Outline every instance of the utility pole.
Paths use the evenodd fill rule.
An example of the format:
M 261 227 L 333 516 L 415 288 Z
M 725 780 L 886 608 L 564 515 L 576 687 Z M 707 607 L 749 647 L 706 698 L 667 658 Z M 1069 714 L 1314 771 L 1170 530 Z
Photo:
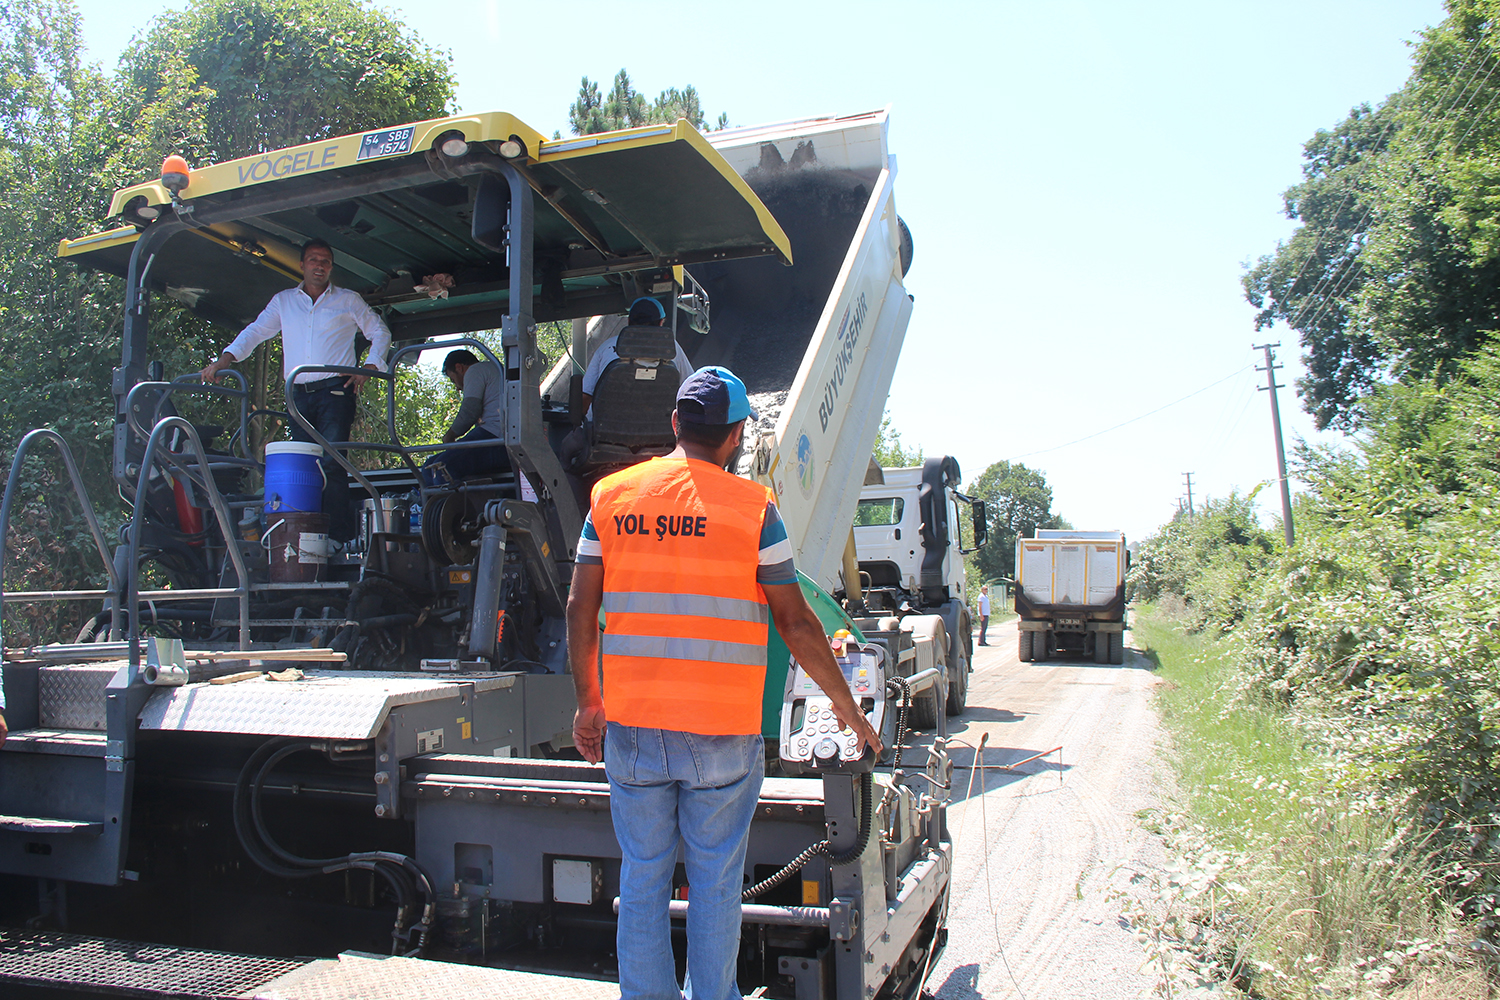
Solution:
M 1195 514 L 1192 496 L 1191 472 L 1185 472 L 1184 475 L 1186 483 L 1187 501 L 1187 509 L 1190 516 Z
M 1258 391 L 1269 391 L 1273 427 L 1277 457 L 1283 516 L 1285 542 L 1290 549 L 1294 543 L 1294 531 L 1279 409 L 1276 389 L 1283 387 L 1275 382 L 1275 371 L 1281 367 L 1275 363 L 1273 349 L 1280 346 L 1279 342 L 1274 344 L 1253 345 L 1252 349 L 1265 351 L 1265 367 L 1255 369 L 1267 373 L 1267 386 L 1258 387 Z

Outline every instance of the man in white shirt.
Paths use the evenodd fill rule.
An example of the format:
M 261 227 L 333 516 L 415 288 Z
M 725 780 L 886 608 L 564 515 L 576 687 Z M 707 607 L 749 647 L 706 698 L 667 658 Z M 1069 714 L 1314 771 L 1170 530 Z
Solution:
M 275 295 L 257 318 L 200 373 L 205 382 L 214 382 L 224 368 L 247 358 L 256 346 L 279 333 L 282 337 L 284 377 L 301 365 L 357 366 L 356 331 L 362 331 L 372 344 L 364 368 L 384 371 L 391 335 L 383 321 L 356 292 L 331 285 L 334 252 L 327 242 L 315 238 L 302 246 L 303 283 Z M 368 375 L 332 375 L 314 372 L 298 375 L 294 390 L 297 409 L 328 442 L 348 441 L 356 409 L 356 395 L 368 379 Z M 328 485 L 324 489 L 323 510 L 330 515 L 330 535 L 340 542 L 352 538 L 356 530 L 353 503 L 348 490 L 348 476 L 330 455 L 322 459 Z M 311 441 L 311 437 L 294 421 L 290 429 L 294 440 Z
M 980 631 L 979 645 L 983 646 L 988 645 L 986 639 L 987 628 L 990 615 L 990 601 L 987 584 L 982 586 L 979 599 Z

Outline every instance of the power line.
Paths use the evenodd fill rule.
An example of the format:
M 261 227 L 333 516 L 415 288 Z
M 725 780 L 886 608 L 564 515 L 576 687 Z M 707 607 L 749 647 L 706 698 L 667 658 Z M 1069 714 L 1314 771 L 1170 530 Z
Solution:
M 1231 441 L 1248 412 L 1255 397 L 1246 395 L 1239 411 L 1235 418 L 1223 435 L 1222 440 L 1227 441 Z
M 1354 235 L 1339 252 L 1348 256 L 1343 264 L 1336 266 L 1332 274 L 1324 276 L 1306 296 L 1303 305 L 1288 323 L 1294 329 L 1301 330 L 1304 319 L 1308 327 L 1315 326 L 1336 299 L 1344 293 L 1352 283 L 1356 273 L 1361 250 L 1354 250 L 1355 243 L 1364 235 L 1364 228 L 1374 210 L 1374 204 L 1368 206 L 1355 227 Z M 1490 51 L 1473 71 L 1451 103 L 1420 118 L 1413 128 L 1414 143 L 1426 138 L 1427 126 L 1435 126 L 1449 114 L 1469 90 L 1485 61 L 1490 61 L 1490 67 L 1464 103 L 1463 111 L 1469 110 L 1473 101 L 1500 65 L 1494 58 L 1494 53 Z M 1473 43 L 1464 63 L 1445 89 L 1445 93 L 1453 87 L 1474 52 L 1484 41 L 1481 37 Z M 1307 265 L 1323 248 L 1316 242 L 1293 283 L 1300 278 Z M 1351 189 L 1340 204 L 1339 212 L 1354 194 Z M 1397 125 L 1398 120 L 1394 119 L 1386 129 L 1387 134 Z M 1496 99 L 1492 97 L 1481 113 L 1487 112 Z M 1308 310 L 1313 310 L 1312 317 L 1307 317 Z
M 1472 44 L 1461 65 L 1444 89 L 1444 93 L 1439 99 L 1440 103 L 1446 96 L 1446 91 L 1453 87 L 1483 43 L 1483 37 L 1476 39 Z M 1321 238 L 1314 241 L 1314 246 L 1302 263 L 1288 288 L 1294 288 L 1301 279 L 1311 261 L 1319 255 L 1322 249 Z M 1399 123 L 1399 116 L 1393 113 L 1392 119 L 1385 128 L 1382 133 L 1379 141 L 1383 143 L 1391 137 L 1391 133 L 1396 129 Z M 1351 186 L 1331 216 L 1335 218 L 1342 213 L 1354 195 L 1354 190 Z M 1289 324 L 1295 328 L 1308 307 L 1304 306 L 1299 312 L 1298 316 Z M 1464 84 L 1463 89 L 1459 92 L 1461 96 L 1478 72 L 1478 66 L 1470 75 L 1470 80 Z M 1493 53 L 1487 52 L 1484 58 L 1493 58 Z M 1313 291 L 1309 293 L 1309 298 L 1317 293 L 1316 286 Z M 1320 281 L 1320 285 L 1327 280 L 1326 276 Z M 1445 115 L 1452 105 L 1441 113 Z
M 1205 449 L 1216 449 L 1222 441 L 1232 437 L 1233 431 L 1246 410 L 1255 397 L 1248 392 L 1254 388 L 1254 375 L 1246 368 L 1245 377 L 1233 388 L 1222 394 L 1224 405 L 1214 422 L 1212 428 L 1205 436 Z M 1195 461 L 1204 461 L 1205 455 L 1201 452 Z M 1237 412 L 1234 407 L 1237 401 L 1241 405 Z
M 1113 426 L 1062 444 L 1010 457 L 1004 461 L 1016 461 L 1020 459 L 1064 449 L 1114 431 L 1154 415 L 1188 400 L 1241 374 L 1253 366 L 1249 366 L 1236 370 L 1228 375 L 1196 390 L 1180 398 L 1148 412 L 1129 419 Z

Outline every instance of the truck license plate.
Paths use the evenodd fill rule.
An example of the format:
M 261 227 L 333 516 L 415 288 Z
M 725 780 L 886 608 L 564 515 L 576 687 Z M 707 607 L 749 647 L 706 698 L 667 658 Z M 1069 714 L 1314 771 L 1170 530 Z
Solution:
M 408 153 L 411 151 L 415 127 L 405 127 L 369 133 L 362 136 L 356 160 L 360 161 Z

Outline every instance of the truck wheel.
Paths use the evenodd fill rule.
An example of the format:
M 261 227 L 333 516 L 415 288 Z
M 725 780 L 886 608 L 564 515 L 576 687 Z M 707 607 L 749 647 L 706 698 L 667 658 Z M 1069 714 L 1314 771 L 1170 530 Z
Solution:
M 1114 633 L 1095 632 L 1094 637 L 1093 660 L 1096 664 L 1105 664 L 1110 661 L 1111 642 L 1110 637 Z
M 938 719 L 939 701 L 937 692 L 930 689 L 914 695 L 908 718 L 909 726 L 915 729 L 930 730 L 935 729 Z M 934 655 L 934 666 L 945 669 L 948 661 L 946 636 L 940 619 L 934 615 L 917 625 L 917 629 L 928 635 Z
M 1122 665 L 1124 653 L 1123 638 L 1123 632 L 1111 632 L 1109 635 L 1109 662 L 1114 665 Z
M 1034 659 L 1033 644 L 1033 637 L 1036 634 L 1030 631 L 1022 630 L 1018 634 L 1018 659 L 1022 662 L 1030 662 Z
M 948 677 L 948 693 L 945 710 L 949 717 L 962 714 L 966 708 L 970 673 L 972 669 L 972 624 L 967 608 L 960 605 L 955 616 L 955 627 L 949 637 L 949 650 L 948 663 L 953 664 Z
M 960 655 L 953 669 L 949 670 L 948 683 L 948 694 L 946 704 L 946 714 L 951 717 L 961 715 L 966 709 L 970 668 L 969 659 Z

